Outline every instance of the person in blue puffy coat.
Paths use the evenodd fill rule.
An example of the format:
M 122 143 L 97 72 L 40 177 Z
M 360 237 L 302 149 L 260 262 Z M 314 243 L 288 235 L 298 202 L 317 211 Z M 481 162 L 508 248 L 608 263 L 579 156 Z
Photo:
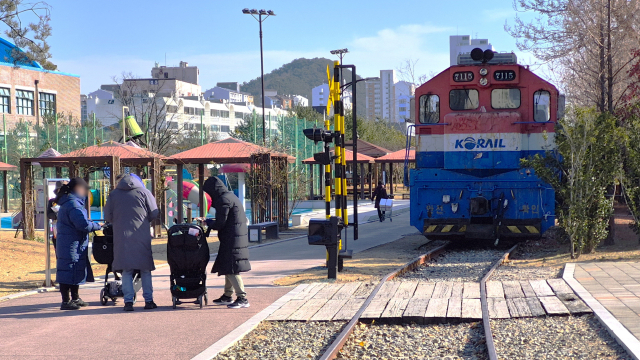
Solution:
M 88 219 L 85 206 L 88 190 L 88 184 L 81 178 L 75 178 L 59 189 L 55 202 L 60 206 L 57 217 L 57 239 L 56 248 L 57 266 L 56 279 L 59 284 L 62 298 L 61 310 L 76 310 L 87 305 L 79 296 L 78 292 L 80 284 L 94 281 L 88 254 L 89 239 L 88 234 L 101 229 L 101 225 Z

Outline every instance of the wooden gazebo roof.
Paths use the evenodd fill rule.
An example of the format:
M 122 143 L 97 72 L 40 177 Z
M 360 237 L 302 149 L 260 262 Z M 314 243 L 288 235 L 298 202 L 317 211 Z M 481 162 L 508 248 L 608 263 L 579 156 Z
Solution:
M 0 162 L 0 171 L 13 171 L 17 170 L 17 166 L 12 165 L 2 162 Z
M 375 159 L 369 156 L 359 153 L 358 152 L 357 159 L 357 163 L 373 163 Z M 353 152 L 349 150 L 345 149 L 345 155 L 347 164 L 348 163 L 353 163 Z M 307 164 L 318 164 L 313 157 L 311 157 L 302 161 L 302 163 Z
M 386 155 L 392 152 L 391 151 L 382 147 L 366 141 L 358 139 L 357 142 L 357 150 L 358 154 L 361 154 L 369 156 L 373 158 L 378 158 Z M 353 146 L 346 146 L 346 148 L 352 150 Z
M 286 158 L 290 162 L 294 162 L 295 158 L 284 153 L 276 152 L 261 146 L 233 138 L 226 139 L 210 143 L 176 154 L 166 159 L 165 163 L 180 164 L 199 164 L 216 163 L 220 164 L 239 163 L 250 163 L 251 159 L 251 155 L 261 153 L 270 153 L 272 157 Z
M 403 149 L 396 151 L 376 159 L 375 160 L 376 163 L 404 163 L 406 155 L 406 149 Z M 411 149 L 409 152 L 409 162 L 415 162 L 415 150 Z

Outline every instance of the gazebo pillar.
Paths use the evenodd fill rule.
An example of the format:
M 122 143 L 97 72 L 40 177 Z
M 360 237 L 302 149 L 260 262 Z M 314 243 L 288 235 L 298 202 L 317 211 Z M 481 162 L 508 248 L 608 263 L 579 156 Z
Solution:
M 21 166 L 20 170 L 22 198 L 23 236 L 24 240 L 30 240 L 35 238 L 35 207 L 33 185 L 33 171 L 31 162 L 21 162 Z
M 4 169 L 3 174 L 3 190 L 4 188 L 3 195 L 3 212 L 8 213 L 9 194 L 8 179 L 8 171 Z
M 178 224 L 182 224 L 184 221 L 183 197 L 182 191 L 183 187 L 183 164 L 177 164 L 177 179 L 176 183 L 177 203 L 177 210 Z
M 203 189 L 205 173 L 205 164 L 198 164 L 198 180 L 199 192 L 198 197 L 199 203 L 199 216 L 206 218 L 208 212 L 207 203 L 204 190 Z
M 83 178 L 87 184 L 89 184 L 90 178 L 90 169 L 89 167 L 85 167 L 83 173 Z M 87 200 L 85 204 L 85 205 L 87 212 L 87 217 L 90 221 L 92 219 L 91 216 L 91 203 L 89 202 L 89 198 L 87 195 Z M 46 195 L 46 191 L 45 189 L 45 193 Z
M 238 175 L 238 197 L 244 209 L 246 209 L 245 203 L 246 201 L 246 183 L 245 176 L 246 176 L 244 172 L 239 172 Z
M 363 199 L 364 199 L 364 182 L 365 184 L 364 178 L 365 180 L 364 173 L 364 163 L 360 163 L 359 165 L 360 167 L 360 171 L 359 175 L 360 177 L 359 181 L 360 185 L 360 198 Z
M 373 164 L 369 163 L 368 166 L 368 174 L 369 190 L 368 188 L 369 194 L 369 198 L 372 199 L 373 189 L 372 190 L 373 182 L 373 171 L 372 173 L 373 168 Z
M 309 164 L 310 183 L 310 189 L 309 196 L 309 200 L 313 200 L 314 196 L 314 190 L 313 171 L 313 164 Z
M 389 164 L 389 170 L 390 176 L 389 174 L 390 184 L 390 195 L 393 196 L 393 191 L 394 191 L 393 187 L 394 183 L 393 176 L 393 164 L 391 161 Z
M 161 215 L 151 223 L 153 227 L 155 237 L 161 237 L 162 229 L 162 221 L 164 212 L 164 208 L 163 204 L 164 200 L 163 196 L 164 196 L 163 186 L 161 186 L 160 182 L 161 166 L 159 158 L 154 158 L 152 162 L 151 162 L 149 174 L 151 178 L 152 194 L 154 195 L 158 209 L 160 210 Z

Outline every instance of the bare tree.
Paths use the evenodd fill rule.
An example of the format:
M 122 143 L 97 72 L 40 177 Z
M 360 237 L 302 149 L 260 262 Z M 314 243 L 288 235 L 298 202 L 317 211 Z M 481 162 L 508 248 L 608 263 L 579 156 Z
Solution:
M 591 106 L 596 105 L 599 110 L 613 112 L 620 101 L 628 82 L 626 73 L 633 58 L 632 50 L 638 47 L 640 24 L 640 0 L 514 0 L 514 9 L 520 13 L 531 12 L 537 14 L 533 20 L 524 20 L 517 16 L 514 25 L 505 24 L 505 30 L 517 39 L 518 48 L 523 51 L 530 51 L 538 59 L 563 69 L 557 72 L 562 74 L 563 85 L 574 104 Z
M 13 59 L 14 64 L 28 63 L 32 61 L 38 61 L 46 70 L 54 70 L 58 67 L 49 61 L 52 56 L 50 52 L 50 47 L 46 39 L 51 35 L 50 16 L 50 7 L 46 2 L 40 1 L 29 3 L 22 0 L 0 0 L 0 21 L 5 24 L 8 28 L 5 33 L 18 47 L 23 49 L 24 52 L 19 49 L 14 48 L 9 56 Z M 35 21 L 25 20 L 35 17 Z
M 420 59 L 406 58 L 400 65 L 396 70 L 401 81 L 405 81 L 413 84 L 416 88 L 424 83 L 434 76 L 431 74 L 424 74 L 418 75 L 416 71 L 416 66 Z
M 170 88 L 170 84 L 164 79 L 140 79 L 130 73 L 124 73 L 118 78 L 113 78 L 114 82 L 120 86 L 115 95 L 123 105 L 129 107 L 129 114 L 134 116 L 145 134 L 145 141 L 150 151 L 168 155 L 200 145 L 200 131 L 205 132 L 206 142 L 217 138 L 217 134 L 191 126 L 194 125 L 183 120 L 183 116 L 204 116 L 204 109 L 194 109 L 194 114 L 187 113 L 184 106 L 181 106 L 181 100 L 175 92 Z M 110 114 L 121 121 L 122 113 Z M 202 111 L 202 114 L 195 114 L 195 110 Z

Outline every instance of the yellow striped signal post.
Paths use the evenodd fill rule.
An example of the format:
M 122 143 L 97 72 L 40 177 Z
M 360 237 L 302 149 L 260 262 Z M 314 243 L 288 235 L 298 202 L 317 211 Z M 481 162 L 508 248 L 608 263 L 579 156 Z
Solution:
M 342 89 L 340 71 L 342 67 L 352 68 L 352 80 L 351 85 L 355 85 L 355 65 L 342 65 L 336 60 L 333 67 L 333 77 L 329 66 L 327 66 L 327 76 L 329 87 L 329 94 L 325 113 L 329 113 L 333 108 L 334 116 L 334 129 L 332 133 L 330 121 L 325 117 L 323 129 L 313 128 L 303 130 L 304 135 L 316 143 L 322 141 L 324 145 L 324 152 L 314 154 L 314 160 L 325 167 L 325 190 L 326 220 L 310 220 L 308 241 L 310 245 L 325 245 L 327 250 L 327 256 L 328 278 L 337 278 L 339 252 L 342 248 L 342 230 L 348 225 L 346 163 L 344 106 L 341 97 Z M 331 174 L 331 166 L 333 162 L 335 167 L 335 215 L 331 216 L 330 208 L 332 179 Z M 357 239 L 357 207 L 356 191 L 354 190 L 354 240 Z M 353 129 L 354 151 L 356 151 L 355 139 L 357 138 L 355 118 L 355 87 L 353 88 L 354 108 Z M 354 171 L 354 189 L 357 188 L 357 173 Z M 334 142 L 334 155 L 331 154 L 329 145 Z M 354 154 L 354 160 L 358 158 Z

